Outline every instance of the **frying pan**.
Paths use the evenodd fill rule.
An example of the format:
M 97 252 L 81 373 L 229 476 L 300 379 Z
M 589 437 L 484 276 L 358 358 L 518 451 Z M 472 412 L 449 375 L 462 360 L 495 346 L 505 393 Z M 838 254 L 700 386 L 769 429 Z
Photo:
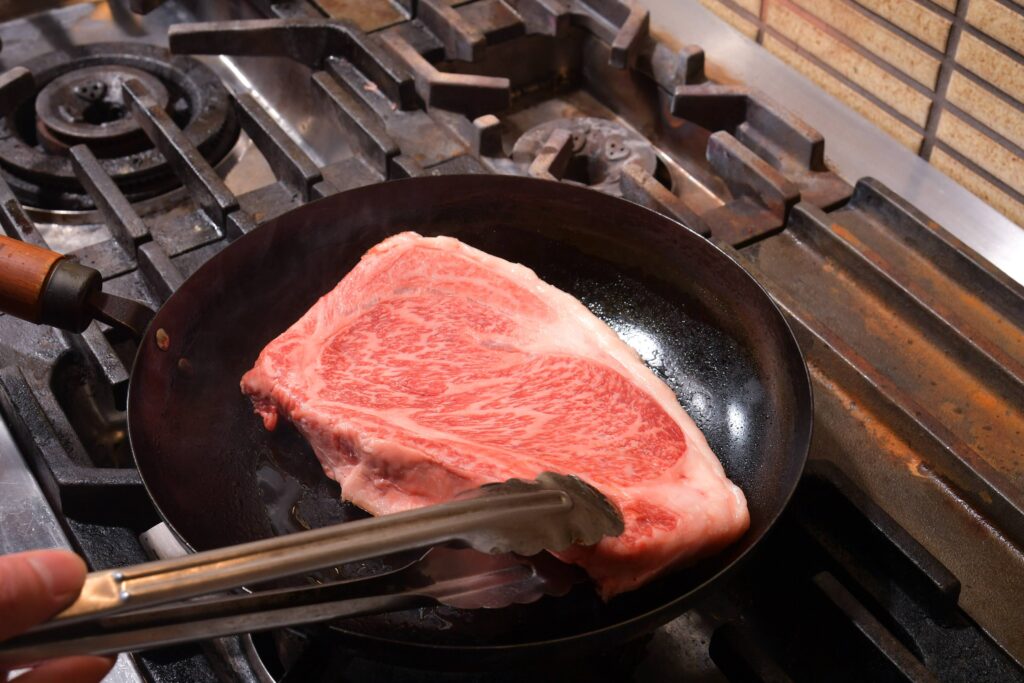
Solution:
M 729 476 L 748 496 L 751 529 L 727 550 L 604 603 L 584 584 L 566 596 L 500 610 L 459 611 L 446 608 L 368 617 L 331 625 L 334 634 L 367 652 L 422 661 L 504 662 L 519 655 L 578 654 L 581 648 L 602 648 L 649 631 L 680 614 L 750 553 L 779 517 L 794 490 L 805 463 L 811 431 L 811 388 L 798 346 L 782 315 L 761 287 L 725 253 L 679 223 L 634 204 L 573 185 L 517 177 L 476 175 L 414 178 L 355 189 L 296 208 L 240 238 L 204 264 L 164 304 L 140 339 L 127 397 L 130 444 L 145 486 L 165 522 L 190 549 L 202 550 L 362 517 L 365 513 L 339 501 L 339 487 L 325 476 L 307 443 L 287 424 L 268 434 L 239 390 L 239 377 L 252 366 L 260 350 L 338 282 L 370 247 L 392 234 L 411 229 L 425 235 L 450 235 L 485 251 L 532 268 L 544 280 L 576 296 L 625 339 L 670 387 L 706 436 Z M 28 317 L 61 308 L 81 311 L 96 294 L 19 309 L 7 283 L 0 300 L 7 310 Z M 384 558 L 341 568 L 336 572 L 347 579 L 394 566 L 405 558 Z M 51 289 L 45 279 L 21 284 L 21 294 Z

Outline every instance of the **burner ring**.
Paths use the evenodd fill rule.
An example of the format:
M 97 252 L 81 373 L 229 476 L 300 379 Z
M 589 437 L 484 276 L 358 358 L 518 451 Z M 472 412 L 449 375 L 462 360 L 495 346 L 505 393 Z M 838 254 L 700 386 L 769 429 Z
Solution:
M 615 121 L 591 117 L 553 119 L 540 124 L 523 133 L 515 143 L 512 154 L 513 161 L 526 167 L 530 165 L 555 130 L 564 129 L 571 133 L 573 146 L 572 157 L 562 181 L 584 185 L 605 193 L 617 196 L 623 195 L 620 184 L 623 166 L 628 163 L 637 163 L 650 174 L 656 175 L 658 164 L 657 154 L 649 141 Z
M 35 105 L 37 128 L 42 146 L 53 153 L 64 153 L 72 145 L 86 143 L 97 156 L 110 157 L 143 150 L 148 144 L 148 140 L 124 101 L 122 91 L 124 83 L 130 80 L 139 80 L 163 109 L 167 107 L 169 96 L 167 88 L 154 76 L 142 70 L 121 65 L 91 66 L 69 72 L 47 83 L 36 96 Z
M 226 156 L 237 139 L 239 128 L 227 91 L 215 74 L 198 60 L 184 56 L 173 56 L 165 49 L 143 43 L 95 43 L 41 56 L 22 64 L 32 71 L 39 88 L 37 95 L 54 81 L 70 73 L 96 67 L 139 70 L 158 80 L 168 92 L 167 112 L 192 143 L 214 165 Z M 15 112 L 0 120 L 0 169 L 20 200 L 30 207 L 55 210 L 90 210 L 95 206 L 74 174 L 70 158 L 47 147 L 46 135 L 39 135 L 34 98 L 27 98 Z M 147 142 L 142 150 L 105 157 L 106 152 L 96 152 L 101 165 L 132 202 L 136 202 L 161 195 L 182 185 L 162 155 Z

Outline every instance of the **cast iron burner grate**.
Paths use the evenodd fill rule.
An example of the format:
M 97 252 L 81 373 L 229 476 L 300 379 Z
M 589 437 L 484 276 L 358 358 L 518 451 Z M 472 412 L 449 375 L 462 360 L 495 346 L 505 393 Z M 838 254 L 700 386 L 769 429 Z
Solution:
M 96 199 L 110 239 L 69 246 L 31 221 L 0 178 L 0 225 L 11 236 L 63 250 L 103 273 L 105 290 L 159 306 L 188 276 L 232 240 L 294 206 L 353 187 L 408 176 L 460 173 L 530 174 L 593 185 L 677 218 L 726 248 L 770 291 L 788 316 L 809 364 L 815 395 L 814 463 L 834 462 L 846 477 L 821 469 L 809 472 L 788 514 L 752 561 L 705 604 L 621 651 L 599 653 L 580 666 L 484 674 L 420 669 L 408 662 L 378 662 L 310 629 L 210 643 L 136 654 L 135 661 L 151 681 L 257 680 L 245 655 L 254 646 L 282 681 L 307 680 L 693 680 L 1022 680 L 1019 581 L 1024 527 L 1013 429 L 1019 426 L 1024 292 L 905 201 L 869 178 L 852 188 L 827 167 L 822 136 L 754 91 L 708 80 L 700 48 L 672 49 L 649 36 L 647 15 L 639 4 L 604 0 L 400 0 L 388 19 L 370 2 L 318 3 L 333 19 L 304 2 L 259 3 L 264 20 L 178 26 L 184 7 L 149 14 L 176 53 L 234 55 L 255 90 L 230 95 L 200 62 L 139 43 L 94 42 L 135 40 L 117 27 L 82 38 L 74 32 L 91 26 L 84 4 L 55 11 L 67 33 L 32 34 L 52 52 L 17 44 L 16 36 L 35 30 L 30 20 L 6 26 L 4 55 L 10 72 L 0 74 L 1 104 L 20 103 L 3 125 L 24 156 L 0 146 L 1 169 L 25 202 L 91 206 L 73 171 Z M 146 560 L 139 536 L 159 520 L 124 447 L 124 407 L 134 344 L 95 324 L 80 336 L 40 330 L 3 315 L 0 319 L 0 411 L 73 544 L 97 570 Z M 270 167 L 275 182 L 230 189 L 212 166 L 237 137 L 234 116 Z M 147 212 L 125 200 L 163 191 L 148 183 L 166 171 L 148 139 L 170 159 L 185 203 Z M 278 83 L 318 103 L 305 118 L 271 115 Z M 314 126 L 297 134 L 318 153 L 316 161 L 281 125 L 299 120 Z M 202 116 L 203 100 L 187 98 L 198 83 L 221 124 Z M 246 58 L 269 55 L 298 62 L 285 69 L 271 60 L 247 69 Z M 349 151 L 323 157 L 323 144 L 339 138 Z M 304 69 L 314 73 L 304 85 L 293 77 Z
M 180 182 L 132 115 L 123 93 L 124 84 L 135 79 L 168 114 L 205 158 L 215 164 L 225 156 L 237 139 L 239 128 L 225 88 L 211 70 L 191 57 L 171 55 L 160 47 L 136 43 L 94 43 L 43 55 L 23 64 L 34 76 L 37 89 L 0 123 L 0 169 L 20 200 L 31 207 L 54 210 L 90 210 L 96 206 L 75 175 L 69 150 L 75 144 L 86 144 L 104 169 L 132 202 L 154 197 L 179 187 Z

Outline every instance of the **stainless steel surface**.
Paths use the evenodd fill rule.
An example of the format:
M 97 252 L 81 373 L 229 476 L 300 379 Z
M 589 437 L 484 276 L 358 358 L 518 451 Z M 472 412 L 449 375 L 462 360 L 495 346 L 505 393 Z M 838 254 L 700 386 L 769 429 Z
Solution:
M 52 620 L 52 624 L 102 616 L 314 571 L 342 564 L 457 540 L 483 552 L 494 554 L 512 552 L 529 557 L 543 550 L 561 551 L 573 544 L 592 545 L 605 536 L 616 536 L 624 530 L 620 514 L 602 494 L 576 477 L 545 472 L 532 481 L 514 480 L 482 487 L 472 497 L 403 512 L 193 554 L 179 558 L 90 573 L 78 599 Z
M 0 521 L 0 553 L 4 554 L 39 548 L 68 548 L 69 543 L 56 517 L 22 457 L 5 423 L 0 420 Z
M 18 666 L 50 658 L 89 654 L 102 655 L 286 627 L 418 607 L 434 601 L 457 607 L 493 609 L 535 601 L 545 595 L 564 595 L 581 576 L 576 570 L 547 556 L 529 560 L 510 555 L 495 557 L 468 550 L 437 548 L 398 571 L 367 579 L 315 587 L 266 591 L 250 595 L 230 596 L 115 616 L 98 623 L 77 624 L 72 627 L 40 630 L 0 646 L 0 667 Z
M 915 155 L 856 113 L 702 7 L 697 0 L 641 0 L 651 10 L 653 23 L 659 32 L 682 44 L 700 44 L 706 51 L 709 75 L 717 79 L 739 82 L 758 88 L 820 132 L 826 140 L 826 156 L 839 175 L 851 183 L 865 176 L 877 178 L 1018 282 L 1024 283 L 1024 230 L 937 169 Z
M 473 495 L 442 504 L 221 549 L 90 574 L 78 600 L 51 621 L 0 647 L 0 668 L 26 664 L 49 658 L 82 654 L 106 654 L 406 608 L 434 601 L 460 609 L 495 608 L 534 601 L 547 594 L 565 595 L 580 573 L 544 555 L 530 561 L 507 555 L 496 559 L 480 553 L 534 556 L 543 549 L 562 550 L 574 543 L 589 545 L 624 530 L 618 511 L 596 490 L 575 477 L 544 473 L 534 481 L 515 480 L 485 486 Z M 449 541 L 460 541 L 479 551 L 436 549 L 399 570 L 367 579 L 320 587 L 264 591 L 248 596 L 227 596 L 143 610 L 139 608 L 314 571 L 339 564 L 411 550 Z
M 69 543 L 54 513 L 26 464 L 5 423 L 0 419 L 0 521 L 0 554 L 4 554 L 42 548 L 71 548 Z M 118 657 L 114 667 L 105 679 L 105 683 L 142 683 L 142 677 L 130 656 L 122 654 Z

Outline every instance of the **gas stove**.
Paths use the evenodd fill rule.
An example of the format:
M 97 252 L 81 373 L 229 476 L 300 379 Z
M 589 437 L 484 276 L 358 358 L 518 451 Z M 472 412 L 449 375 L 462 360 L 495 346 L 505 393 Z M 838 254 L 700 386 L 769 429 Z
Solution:
M 103 273 L 104 289 L 157 307 L 198 267 L 234 239 L 293 207 L 354 187 L 418 175 L 489 173 L 526 175 L 593 187 L 670 215 L 728 251 L 768 289 L 789 318 L 807 358 L 815 389 L 815 432 L 809 469 L 781 526 L 730 584 L 650 636 L 581 664 L 545 663 L 542 671 L 447 671 L 445 662 L 394 662 L 347 649 L 313 629 L 278 632 L 122 656 L 113 675 L 118 680 L 521 680 L 524 675 L 561 680 L 1024 680 L 1024 440 L 1024 288 L 878 180 L 843 176 L 830 164 L 824 136 L 754 88 L 709 77 L 703 49 L 653 34 L 649 14 L 639 3 L 610 0 L 411 0 L 319 2 L 79 3 L 43 11 L 37 2 L 4 11 L 0 32 L 0 224 L 8 235 L 68 254 Z M 146 496 L 128 449 L 124 408 L 134 343 L 114 330 L 95 323 L 80 335 L 45 330 L 0 316 L 0 484 L 0 551 L 68 544 L 99 570 L 177 551 Z

